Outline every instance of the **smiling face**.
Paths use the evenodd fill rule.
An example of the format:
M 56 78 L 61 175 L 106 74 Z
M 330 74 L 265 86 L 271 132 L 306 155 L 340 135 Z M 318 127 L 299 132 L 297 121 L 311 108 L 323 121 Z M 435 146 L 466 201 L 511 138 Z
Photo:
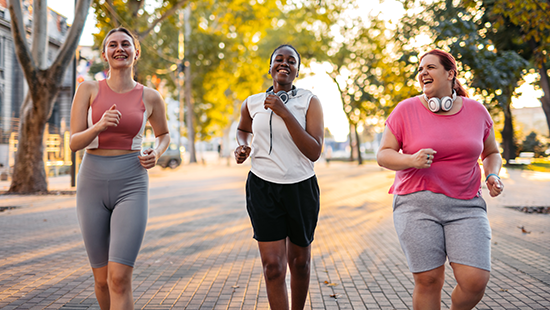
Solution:
M 276 83 L 280 85 L 291 85 L 294 79 L 298 76 L 299 64 L 299 57 L 297 53 L 291 48 L 287 46 L 283 46 L 275 51 L 272 57 L 271 62 L 271 66 L 269 71 L 274 81 L 274 85 Z
M 424 94 L 430 98 L 432 97 L 436 97 L 440 98 L 446 96 L 450 96 L 452 93 L 452 83 L 455 72 L 452 70 L 447 71 L 441 63 L 439 57 L 435 55 L 428 54 L 422 58 L 418 71 L 418 80 Z
M 132 37 L 125 33 L 120 31 L 118 31 L 110 34 L 105 40 L 104 49 L 102 53 L 103 58 L 108 62 L 111 68 L 115 68 L 132 66 L 137 59 L 139 55 L 139 49 L 137 51 Z

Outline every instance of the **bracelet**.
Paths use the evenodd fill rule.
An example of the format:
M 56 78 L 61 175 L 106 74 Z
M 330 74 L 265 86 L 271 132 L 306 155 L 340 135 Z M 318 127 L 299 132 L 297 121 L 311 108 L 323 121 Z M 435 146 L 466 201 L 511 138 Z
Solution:
M 485 182 L 487 182 L 490 176 L 494 176 L 498 178 L 499 180 L 500 178 L 497 174 L 491 173 L 487 175 Z

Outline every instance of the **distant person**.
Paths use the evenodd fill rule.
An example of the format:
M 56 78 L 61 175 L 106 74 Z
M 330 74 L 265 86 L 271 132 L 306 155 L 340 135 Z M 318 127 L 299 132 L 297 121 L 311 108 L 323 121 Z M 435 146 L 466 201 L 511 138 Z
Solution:
M 250 96 L 242 104 L 240 120 L 237 131 L 238 146 L 234 152 L 237 164 L 242 164 L 250 155 L 252 162 L 246 185 L 246 194 L 247 208 L 258 244 L 263 267 L 268 299 L 272 310 L 289 309 L 286 281 L 287 264 L 290 270 L 291 302 L 292 310 L 303 309 L 309 289 L 311 253 L 311 247 L 318 218 L 320 202 L 319 198 L 320 194 L 313 163 L 320 157 L 324 138 L 323 114 L 320 100 L 308 90 L 295 88 L 292 83 L 298 75 L 301 60 L 298 52 L 290 45 L 281 45 L 274 50 L 271 56 L 269 73 L 272 77 L 273 85 L 266 92 Z
M 483 105 L 469 98 L 465 90 L 457 79 L 457 66 L 453 56 L 441 50 L 432 50 L 421 57 L 417 77 L 424 94 L 400 102 L 387 119 L 377 159 L 380 166 L 396 171 L 395 180 L 389 192 L 394 194 L 394 224 L 415 282 L 413 309 L 440 309 L 446 259 L 450 261 L 457 283 L 451 297 L 451 310 L 471 309 L 482 299 L 490 274 L 490 245 L 491 234 L 485 202 L 481 196 L 481 174 L 478 158 L 482 159 L 486 185 L 492 198 L 502 193 L 504 186 L 498 175 L 502 164 L 490 115 Z
M 327 166 L 329 165 L 332 158 L 332 153 L 333 149 L 330 144 L 326 144 L 325 147 L 325 159 Z
M 109 75 L 105 80 L 84 82 L 79 86 L 74 98 L 71 113 L 71 131 L 70 148 L 74 151 L 86 148 L 77 179 L 77 213 L 85 245 L 95 280 L 95 293 L 101 309 L 133 309 L 132 284 L 132 270 L 144 236 L 148 213 L 148 175 L 147 170 L 155 166 L 157 160 L 167 148 L 170 140 L 163 99 L 157 91 L 142 85 L 133 79 L 133 68 L 140 55 L 140 45 L 134 35 L 125 28 L 117 28 L 110 31 L 104 39 L 102 46 L 102 56 L 109 66 Z M 151 124 L 155 135 L 158 140 L 157 146 L 146 150 L 140 155 L 143 132 L 147 121 Z

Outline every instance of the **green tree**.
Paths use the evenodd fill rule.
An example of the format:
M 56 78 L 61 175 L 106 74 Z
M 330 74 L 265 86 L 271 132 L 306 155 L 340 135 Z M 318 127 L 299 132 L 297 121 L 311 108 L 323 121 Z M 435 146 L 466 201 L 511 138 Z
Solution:
M 528 135 L 527 135 L 522 143 L 518 148 L 517 156 L 518 154 L 518 157 L 520 152 L 531 152 L 535 153 L 535 157 L 541 157 L 545 155 L 545 148 L 544 146 L 538 138 L 536 132 L 532 132 Z
M 550 2 L 546 0 L 466 0 L 464 4 L 485 12 L 479 23 L 491 27 L 487 35 L 499 50 L 507 50 L 516 52 L 531 63 L 524 69 L 534 68 L 540 77 L 538 83 L 544 94 L 540 99 L 543 110 L 546 116 L 547 125 L 550 130 L 550 82 L 547 63 L 550 51 Z
M 414 16 L 406 16 L 403 20 L 402 35 L 408 39 L 414 38 L 421 34 L 425 35 L 430 33 L 435 47 L 447 50 L 454 55 L 462 69 L 459 76 L 466 80 L 494 117 L 502 112 L 504 119 L 504 127 L 501 132 L 503 151 L 503 156 L 507 161 L 514 158 L 516 145 L 514 140 L 513 121 L 511 111 L 511 99 L 521 79 L 527 62 L 514 51 L 504 50 L 499 50 L 487 34 L 493 31 L 490 24 L 480 23 L 483 13 L 474 7 L 454 7 L 452 0 L 444 0 L 422 5 L 424 13 Z M 409 7 L 412 3 L 405 1 L 405 7 Z
M 280 11 L 276 3 L 270 0 L 263 4 L 249 1 L 203 1 L 193 6 L 191 21 L 191 41 L 197 43 L 190 46 L 188 59 L 192 71 L 194 107 L 197 121 L 197 133 L 200 139 L 206 139 L 214 135 L 222 135 L 227 125 L 237 117 L 240 110 L 240 103 L 249 95 L 262 89 L 268 68 L 262 64 L 259 42 L 266 36 L 267 29 L 271 26 L 271 20 L 277 17 Z
M 351 156 L 353 160 L 353 149 L 355 149 L 360 165 L 362 161 L 360 147 L 361 140 L 356 128 L 368 118 L 380 120 L 384 120 L 399 102 L 419 93 L 414 84 L 415 68 L 415 55 L 403 50 L 403 43 L 395 38 L 392 31 L 386 28 L 386 22 L 377 17 L 371 17 L 368 25 L 359 18 L 351 21 L 346 26 L 341 28 L 341 34 L 344 38 L 343 42 L 334 49 L 329 51 L 329 59 L 334 69 L 328 73 L 337 85 L 340 92 L 344 110 L 350 125 L 350 133 L 354 142 Z
M 29 89 L 21 108 L 21 122 L 19 132 L 19 138 L 12 181 L 9 189 L 9 193 L 26 193 L 47 192 L 47 184 L 43 158 L 43 136 L 46 123 L 52 113 L 53 105 L 61 87 L 64 74 L 75 53 L 87 15 L 91 0 L 79 0 L 76 5 L 75 18 L 66 38 L 52 64 L 48 65 L 47 60 L 47 49 L 48 35 L 47 31 L 48 17 L 46 0 L 34 0 L 32 14 L 32 45 L 29 49 L 26 26 L 20 0 L 10 0 L 8 7 L 11 19 L 11 28 L 17 59 L 21 66 Z
M 341 6 L 332 3 L 309 0 L 297 1 L 279 1 L 209 0 L 189 2 L 191 10 L 189 21 L 191 32 L 186 39 L 190 43 L 185 46 L 185 62 L 190 69 L 190 77 L 192 88 L 192 111 L 198 138 L 205 140 L 214 135 L 218 136 L 227 131 L 228 125 L 238 117 L 241 102 L 248 96 L 266 89 L 268 82 L 269 56 L 274 48 L 283 43 L 293 44 L 301 53 L 305 66 L 310 59 L 324 60 L 332 37 L 329 30 L 342 11 Z M 145 82 L 153 79 L 163 81 L 174 94 L 176 90 L 176 81 L 174 71 L 178 56 L 178 45 L 177 34 L 180 27 L 177 16 L 171 15 L 162 20 L 142 41 L 144 48 L 137 70 L 139 79 Z M 98 20 L 105 19 L 98 24 L 104 34 L 107 29 L 118 25 L 109 19 L 110 17 L 124 21 L 119 23 L 127 27 L 133 23 L 141 25 L 144 21 L 137 21 L 154 14 L 143 11 L 141 15 L 134 15 L 122 12 L 113 14 L 108 10 L 125 11 L 121 0 L 112 0 L 110 6 L 102 5 L 99 0 L 95 2 Z M 166 1 L 166 12 L 175 1 Z M 104 37 L 100 34 L 96 43 Z M 160 10 L 156 15 L 162 15 Z
M 313 59 L 322 61 L 326 59 L 326 51 L 332 39 L 329 29 L 342 11 L 341 6 L 305 0 L 298 2 L 282 1 L 278 3 L 274 1 L 206 1 L 199 4 L 193 9 L 192 28 L 197 30 L 192 34 L 192 41 L 200 43 L 193 46 L 189 58 L 193 73 L 193 89 L 196 102 L 195 108 L 198 118 L 198 132 L 202 139 L 214 135 L 219 135 L 227 125 L 236 119 L 240 111 L 240 105 L 249 95 L 265 90 L 270 82 L 269 73 L 269 58 L 273 49 L 281 44 L 291 43 L 301 54 L 304 67 Z
M 100 31 L 94 35 L 96 49 L 101 49 L 101 44 L 107 32 L 114 28 L 122 26 L 130 30 L 137 35 L 142 47 L 140 58 L 135 69 L 135 77 L 138 82 L 158 89 L 161 85 L 174 92 L 178 84 L 178 70 L 183 67 L 183 61 L 179 59 L 179 31 L 183 27 L 176 13 L 185 5 L 191 2 L 186 0 L 163 0 L 159 1 L 131 0 L 93 0 L 92 6 L 95 10 L 96 20 L 96 26 Z M 194 138 L 194 128 L 192 128 L 190 137 Z M 194 152 L 190 158 L 195 159 Z M 195 139 L 189 139 L 193 144 Z

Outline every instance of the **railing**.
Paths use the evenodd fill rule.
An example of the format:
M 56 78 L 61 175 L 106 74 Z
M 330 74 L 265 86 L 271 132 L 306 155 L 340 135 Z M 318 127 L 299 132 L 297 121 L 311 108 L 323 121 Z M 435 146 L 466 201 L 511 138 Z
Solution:
M 44 148 L 43 158 L 47 175 L 59 175 L 63 169 L 68 170 L 66 169 L 72 165 L 71 156 L 71 151 L 69 145 L 70 134 L 67 130 L 63 135 L 57 134 L 51 134 L 46 131 L 43 138 Z M 11 132 L 8 143 L 8 166 L 9 168 L 13 167 L 18 146 L 18 132 Z

